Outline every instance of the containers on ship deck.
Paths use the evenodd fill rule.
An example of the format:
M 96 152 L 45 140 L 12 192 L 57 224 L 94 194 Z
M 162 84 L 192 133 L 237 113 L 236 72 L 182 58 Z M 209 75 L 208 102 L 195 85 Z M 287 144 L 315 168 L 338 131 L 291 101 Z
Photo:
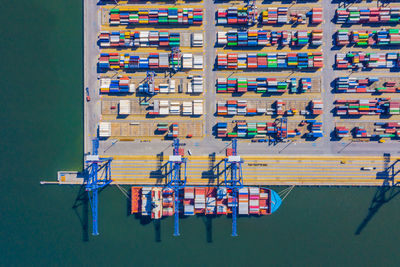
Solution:
M 142 193 L 142 188 L 140 187 L 131 187 L 131 214 L 138 213 L 141 211 L 141 197 L 140 197 Z
M 198 214 L 205 215 L 223 215 L 232 212 L 232 208 L 238 208 L 238 215 L 263 215 L 270 214 L 271 204 L 270 189 L 261 187 L 245 187 L 238 189 L 236 203 L 233 199 L 233 191 L 224 187 L 192 187 L 188 186 L 181 190 L 175 196 L 175 191 L 169 188 L 153 187 L 131 187 L 132 197 L 133 195 L 131 206 L 132 213 L 140 212 L 144 216 L 152 215 L 151 219 L 159 219 L 164 216 L 170 216 L 174 215 L 175 206 L 175 198 L 178 197 L 179 201 L 183 203 L 183 208 L 177 207 L 178 212 L 186 216 Z

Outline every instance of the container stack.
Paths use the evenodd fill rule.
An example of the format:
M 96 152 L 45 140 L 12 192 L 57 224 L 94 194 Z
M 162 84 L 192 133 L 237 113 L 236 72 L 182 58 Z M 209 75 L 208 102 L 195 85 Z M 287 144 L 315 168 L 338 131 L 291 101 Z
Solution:
M 193 55 L 193 68 L 196 69 L 203 69 L 203 56 L 201 55 Z
M 371 77 L 372 78 L 366 78 L 346 77 L 338 77 L 336 80 L 335 86 L 336 92 L 341 93 L 373 93 L 377 91 L 377 90 L 371 87 L 372 84 L 379 81 L 379 80 L 380 79 Z
M 285 110 L 284 107 L 286 104 L 287 103 L 281 100 L 277 100 L 275 103 L 276 109 L 276 114 L 279 115 L 283 115 L 285 114 Z
M 203 68 L 203 59 L 202 55 L 183 54 L 182 58 L 174 57 L 167 53 L 149 53 L 148 56 L 128 54 L 108 53 L 101 53 L 98 64 L 99 68 L 104 69 L 167 69 L 172 67 L 181 65 L 182 61 L 182 68 L 187 69 L 194 68 L 199 69 Z
M 288 8 L 286 7 L 280 7 L 276 8 L 274 7 L 270 7 L 272 8 L 267 8 L 267 10 L 262 11 L 261 16 L 261 20 L 262 24 L 287 24 L 288 22 Z
M 171 101 L 170 103 L 169 110 L 169 114 L 172 115 L 180 115 L 181 113 L 181 106 L 179 102 L 175 101 Z
M 399 115 L 400 113 L 400 102 L 393 102 L 393 101 L 388 104 L 389 115 Z
M 191 101 L 184 101 L 182 104 L 182 115 L 185 116 L 189 116 L 193 115 L 193 105 Z
M 156 131 L 159 132 L 164 133 L 168 131 L 168 123 L 159 123 L 158 122 Z
M 368 138 L 372 136 L 367 134 L 367 130 L 363 127 L 355 127 L 355 131 L 354 131 L 356 139 L 357 138 Z
M 316 46 L 322 45 L 322 30 L 305 31 L 278 31 L 256 30 L 240 31 L 236 30 L 232 30 L 227 32 L 217 32 L 217 44 L 221 46 L 226 45 L 230 47 L 245 46 L 273 46 L 278 45 L 283 46 L 287 45 L 296 46 L 303 46 L 309 44 Z
M 187 216 L 191 216 L 195 214 L 194 211 L 194 198 L 195 198 L 194 194 L 195 188 L 193 187 L 185 187 L 184 190 L 184 201 L 183 199 L 184 215 Z
M 344 46 L 350 44 L 350 35 L 349 30 L 343 29 L 339 30 L 338 29 L 336 36 L 336 45 L 340 46 Z
M 349 100 L 336 100 L 335 104 L 336 108 L 336 114 L 339 116 L 354 115 L 358 116 L 363 115 L 378 115 L 382 114 L 393 115 L 399 115 L 399 108 L 400 102 L 395 101 L 391 101 L 390 98 L 379 98 L 375 99 L 371 99 Z
M 227 54 L 218 54 L 217 57 L 217 63 L 218 67 L 222 69 L 223 68 L 228 68 Z
M 397 53 L 376 53 L 354 52 L 349 52 L 345 54 L 341 53 L 336 55 L 336 67 L 339 69 L 347 69 L 368 68 L 394 68 L 398 66 L 399 54 Z
M 229 115 L 230 116 L 237 115 L 241 116 L 250 115 L 257 115 L 257 109 L 255 108 L 248 108 L 247 104 L 247 100 L 229 100 L 227 101 L 218 101 L 217 104 L 217 115 L 221 116 L 225 116 Z
M 336 11 L 336 21 L 341 24 L 348 23 L 354 24 L 371 23 L 399 23 L 400 19 L 400 7 L 378 7 L 374 8 L 352 7 L 347 8 L 338 8 Z
M 99 125 L 99 137 L 104 138 L 110 137 L 112 133 L 111 128 L 111 122 L 100 122 Z
M 253 16 L 257 18 L 257 11 L 251 8 L 245 7 L 230 7 L 227 9 L 218 9 L 217 12 L 217 24 L 221 24 L 222 25 L 227 24 L 231 25 L 240 24 L 248 24 L 249 22 L 249 18 Z
M 110 25 L 130 25 L 141 24 L 139 25 L 148 24 L 164 24 L 175 25 L 173 24 L 182 25 L 201 25 L 203 20 L 203 10 L 199 8 L 171 8 L 153 9 L 149 10 L 145 9 L 140 9 L 132 7 L 123 7 L 116 9 L 110 9 Z
M 227 32 L 223 32 L 219 31 L 218 33 L 217 31 L 217 44 L 220 45 L 227 45 L 228 41 L 227 36 Z
M 135 91 L 135 86 L 134 84 L 130 84 L 130 78 L 126 76 L 124 76 L 117 79 L 103 78 L 100 81 L 100 93 L 134 93 Z
M 308 53 L 256 53 L 240 54 L 234 53 L 222 54 L 218 54 L 217 59 L 217 67 L 220 69 L 235 69 L 258 68 L 275 68 L 280 69 L 293 68 L 297 68 L 301 69 L 306 68 L 319 68 L 323 67 L 323 57 L 321 52 L 310 52 Z
M 323 104 L 322 100 L 312 100 L 311 103 L 311 110 L 313 115 L 319 115 L 323 113 Z
M 209 194 L 207 194 L 206 201 L 206 210 L 205 214 L 207 215 L 211 215 L 215 214 L 216 210 L 216 199 L 215 194 L 211 193 Z M 209 191 L 212 191 L 216 189 L 213 189 Z M 206 188 L 209 189 L 211 188 Z
M 232 136 L 234 136 L 236 134 L 237 137 L 241 138 L 245 138 L 247 133 L 247 124 L 244 122 L 238 122 L 236 125 L 237 133 L 228 133 Z
M 204 89 L 204 85 L 203 76 L 195 76 L 192 78 L 192 82 L 187 85 L 190 87 L 190 90 L 188 90 L 188 93 L 195 94 L 199 94 L 203 93 Z M 191 86 L 188 85 L 190 84 Z
M 217 135 L 219 138 L 223 138 L 227 136 L 227 123 L 225 122 L 218 122 L 217 125 Z
M 162 191 L 162 216 L 173 216 L 174 214 L 174 192 L 173 190 L 168 188 L 164 188 Z
M 319 46 L 322 45 L 323 31 L 321 30 L 316 30 L 318 29 L 311 31 L 311 45 L 315 46 Z
M 338 30 L 336 38 L 336 45 L 348 45 L 349 43 L 354 44 L 358 46 L 371 46 L 378 45 L 376 46 L 391 45 L 400 45 L 400 36 L 399 29 L 392 29 L 386 30 L 385 28 L 380 30 Z
M 119 100 L 119 103 L 118 108 L 119 106 L 118 114 L 121 115 L 130 115 L 131 113 L 131 105 L 130 100 L 122 99 L 123 100 Z
M 358 46 L 371 46 L 375 44 L 374 35 L 372 31 L 369 31 L 361 30 L 359 31 L 352 31 L 351 37 L 352 43 L 353 43 Z
M 301 78 L 300 81 L 300 91 L 301 93 L 310 92 L 312 88 L 312 82 L 311 78 L 307 77 L 305 78 Z
M 249 199 L 250 197 L 249 204 L 249 213 L 251 214 L 258 215 L 259 213 L 260 207 L 259 203 L 260 189 L 257 187 L 250 187 L 249 190 Z
M 243 187 L 238 190 L 238 198 L 239 202 L 238 209 L 238 214 L 241 215 L 248 215 L 249 213 L 249 196 L 248 189 L 247 187 Z
M 216 91 L 218 93 L 228 93 L 228 87 L 227 78 L 226 78 L 220 77 L 222 78 L 217 78 Z
M 226 203 L 227 199 L 227 191 L 225 187 L 218 187 L 217 190 L 217 215 L 220 215 L 227 214 L 227 207 Z
M 252 91 L 258 93 L 283 93 L 287 92 L 290 87 L 291 89 L 291 93 L 297 93 L 298 85 L 297 79 L 293 78 L 289 80 L 278 81 L 277 78 L 269 78 L 260 77 L 256 78 L 217 78 L 217 93 L 244 93 L 248 91 Z M 311 78 L 301 78 L 300 81 L 301 89 L 301 93 L 310 91 L 312 87 Z
M 145 216 L 150 216 L 152 212 L 152 200 L 151 202 L 152 188 L 150 187 L 143 187 L 142 190 L 141 207 L 142 215 Z
M 306 122 L 310 124 L 310 133 L 309 131 L 308 136 L 312 138 L 316 138 L 323 137 L 322 124 L 323 123 L 315 120 L 306 120 Z
M 389 81 L 384 83 L 383 87 L 376 87 L 375 90 L 378 93 L 396 93 L 400 92 L 400 87 L 398 87 L 396 86 L 396 82 Z
M 195 116 L 199 116 L 203 114 L 203 100 L 193 100 L 193 115 Z
M 172 131 L 169 131 L 167 135 L 170 138 L 177 138 L 179 134 L 179 128 L 178 123 L 173 123 L 172 126 Z
M 350 136 L 349 131 L 350 130 L 345 127 L 337 127 L 339 126 L 335 127 L 335 133 L 338 138 L 343 138 L 348 137 Z
M 308 32 L 305 30 L 299 30 L 293 39 L 294 44 L 297 46 L 304 46 L 308 44 L 310 39 L 309 36 Z
M 319 24 L 323 21 L 322 16 L 322 8 L 320 7 L 315 7 L 317 8 L 312 8 L 311 13 L 312 11 L 311 18 L 311 23 L 314 24 Z
M 396 122 L 390 122 L 386 123 L 382 122 L 383 123 L 379 122 L 380 123 L 375 123 L 375 124 L 384 128 L 384 132 L 383 136 L 381 135 L 378 137 L 387 137 L 392 138 L 396 137 L 399 138 L 400 136 L 400 123 Z M 376 131 L 378 130 L 377 128 Z
M 184 69 L 188 69 L 193 68 L 193 55 L 188 53 L 184 53 L 182 56 L 182 66 Z M 177 65 L 180 63 L 176 60 L 178 59 L 172 59 L 172 60 L 176 61 L 172 64 Z

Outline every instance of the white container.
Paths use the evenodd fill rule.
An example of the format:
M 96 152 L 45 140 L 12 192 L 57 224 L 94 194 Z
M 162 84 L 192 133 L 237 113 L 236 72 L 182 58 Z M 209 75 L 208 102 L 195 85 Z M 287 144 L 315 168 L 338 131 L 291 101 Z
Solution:
M 100 122 L 99 125 L 99 137 L 110 137 L 111 135 L 111 122 Z
M 131 105 L 130 100 L 120 100 L 119 103 L 119 115 L 129 115 L 131 112 Z

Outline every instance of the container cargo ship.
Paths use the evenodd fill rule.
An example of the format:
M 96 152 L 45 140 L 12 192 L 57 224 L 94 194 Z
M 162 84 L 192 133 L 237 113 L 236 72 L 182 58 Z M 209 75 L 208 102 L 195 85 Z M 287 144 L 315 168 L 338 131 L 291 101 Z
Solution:
M 179 190 L 179 194 L 176 196 L 175 191 L 169 188 L 153 187 L 131 187 L 131 214 L 138 214 L 144 216 L 151 216 L 152 219 L 159 219 L 163 217 L 174 216 L 176 197 L 180 200 L 177 209 L 179 213 L 185 216 L 200 215 L 226 215 L 231 214 L 234 208 L 237 208 L 238 214 L 241 216 L 258 215 L 256 216 L 269 215 L 276 211 L 280 206 L 282 201 L 279 195 L 274 191 L 268 188 L 260 187 L 243 187 L 238 190 L 237 199 L 235 200 L 232 190 L 225 187 L 189 187 Z

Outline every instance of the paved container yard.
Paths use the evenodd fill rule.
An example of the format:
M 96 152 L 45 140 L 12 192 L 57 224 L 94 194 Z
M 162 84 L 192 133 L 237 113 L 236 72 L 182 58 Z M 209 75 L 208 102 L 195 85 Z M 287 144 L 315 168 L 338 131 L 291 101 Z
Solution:
M 98 136 L 100 122 L 106 122 L 111 124 L 111 135 L 100 139 L 99 154 L 113 156 L 116 160 L 115 165 L 128 163 L 117 155 L 146 155 L 150 157 L 161 153 L 172 154 L 171 139 L 164 134 L 157 134 L 157 123 L 178 124 L 180 140 L 193 155 L 207 158 L 212 153 L 223 155 L 226 147 L 230 145 L 230 138 L 217 138 L 216 133 L 217 122 L 228 122 L 228 131 L 235 131 L 238 122 L 249 122 L 272 123 L 282 117 L 287 117 L 289 131 L 298 131 L 297 136 L 277 143 L 272 135 L 260 141 L 249 138 L 238 138 L 238 150 L 242 156 L 263 155 L 272 159 L 278 155 L 302 155 L 312 160 L 312 156 L 321 155 L 328 156 L 340 162 L 341 155 L 362 157 L 367 161 L 388 152 L 395 157 L 400 151 L 397 145 L 400 139 L 396 136 L 367 137 L 355 134 L 357 127 L 363 129 L 370 135 L 385 132 L 383 123 L 400 121 L 400 114 L 396 114 L 397 102 L 400 102 L 398 68 L 360 68 L 342 69 L 337 67 L 337 55 L 352 52 L 377 53 L 397 53 L 398 45 L 375 46 L 338 45 L 335 40 L 338 30 L 359 31 L 363 30 L 398 29 L 400 25 L 396 23 L 338 23 L 336 13 L 337 8 L 360 7 L 364 8 L 389 7 L 400 7 L 399 3 L 374 1 L 348 4 L 329 0 L 288 2 L 274 1 L 255 1 L 258 13 L 257 22 L 253 26 L 217 23 L 217 10 L 245 6 L 244 1 L 195 1 L 159 2 L 155 1 L 139 2 L 107 2 L 97 5 L 85 0 L 84 93 L 90 95 L 90 101 L 85 101 L 85 154 L 91 153 L 91 140 Z M 166 31 L 180 33 L 180 53 L 203 57 L 201 69 L 183 68 L 175 72 L 170 69 L 149 69 L 155 71 L 154 84 L 160 93 L 148 95 L 138 92 L 146 77 L 146 69 L 126 69 L 126 63 L 108 70 L 100 69 L 98 63 L 102 53 L 117 53 L 115 57 L 118 62 L 128 55 L 147 56 L 153 53 L 171 53 L 171 48 L 167 46 L 149 46 L 129 47 L 99 46 L 99 33 L 123 32 L 124 37 L 126 31 L 132 32 L 155 31 Z M 196 25 L 172 25 L 148 24 L 110 25 L 110 11 L 114 9 L 156 9 L 169 7 L 184 8 L 197 8 L 203 10 L 203 22 Z M 234 69 L 218 68 L 217 55 L 228 54 L 263 56 L 278 53 L 322 53 L 323 68 L 240 68 Z M 312 36 L 313 31 L 322 31 L 322 44 L 312 45 L 310 38 L 305 45 L 271 43 L 265 46 L 231 46 L 218 43 L 217 32 L 247 31 L 247 30 L 272 32 L 283 31 L 294 36 L 303 31 Z M 346 116 L 339 116 L 336 111 L 338 100 L 364 100 L 360 106 L 366 101 L 378 98 L 393 102 L 393 114 Z M 218 102 L 245 100 L 247 110 L 260 109 L 261 113 L 254 114 L 218 115 Z M 118 82 L 126 76 L 135 92 L 117 93 L 99 92 L 105 79 Z M 218 80 L 222 79 L 241 81 L 246 78 L 247 92 L 217 92 Z M 286 24 L 267 24 L 265 10 L 278 7 L 288 8 Z M 249 183 L 278 184 L 283 181 L 262 180 L 272 172 L 265 166 L 260 164 Z M 202 114 L 198 116 L 183 116 L 184 103 L 202 100 Z M 163 116 L 152 113 L 158 102 L 168 100 L 168 104 L 178 108 L 179 112 Z M 323 137 L 306 138 L 310 120 L 322 122 Z M 249 89 L 257 78 L 273 79 L 266 92 L 262 89 Z M 353 165 L 354 173 L 349 169 L 346 177 L 364 176 L 372 180 L 376 172 L 360 172 L 360 166 Z M 203 78 L 203 88 L 201 93 L 192 93 L 193 76 Z M 322 8 L 322 23 L 311 23 L 312 8 Z M 336 81 L 343 77 L 351 79 L 351 88 L 339 91 Z M 130 115 L 122 116 L 118 114 L 122 99 L 130 102 Z M 310 81 L 310 89 L 301 91 L 291 82 L 299 83 L 302 78 Z M 203 46 L 192 47 L 193 33 L 202 34 Z M 313 100 L 322 102 L 321 111 L 313 115 L 310 104 Z M 350 131 L 346 137 L 336 138 L 336 127 L 345 127 Z M 286 84 L 281 92 L 269 91 L 274 83 Z M 354 85 L 354 81 L 377 78 L 378 80 Z M 175 87 L 162 93 L 160 88 L 167 84 L 170 89 L 171 80 Z M 113 167 L 113 173 L 120 183 L 124 183 L 118 171 Z M 279 114 L 276 106 L 279 101 L 285 102 Z M 277 173 L 275 177 L 292 177 L 285 172 Z M 324 176 L 334 178 L 338 174 L 329 172 Z M 314 176 L 306 171 L 299 178 Z M 197 173 L 191 173 L 193 179 L 200 179 Z M 354 162 L 348 162 L 342 173 Z M 322 166 L 322 162 L 315 162 L 316 166 Z M 263 169 L 258 179 L 258 169 Z M 305 166 L 305 160 L 298 165 Z M 203 180 L 193 181 L 203 184 Z

